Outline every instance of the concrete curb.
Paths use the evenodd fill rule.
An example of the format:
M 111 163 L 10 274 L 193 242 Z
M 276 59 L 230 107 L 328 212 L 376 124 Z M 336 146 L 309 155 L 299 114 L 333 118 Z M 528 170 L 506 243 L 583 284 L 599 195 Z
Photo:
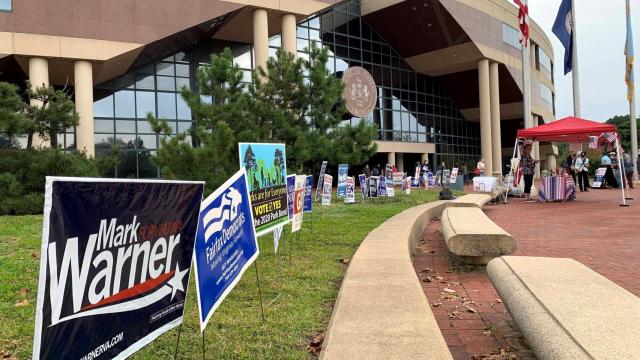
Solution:
M 511 315 L 518 325 L 526 340 L 539 359 L 577 360 L 584 359 L 640 359 L 640 330 L 637 325 L 640 321 L 640 299 L 573 259 L 506 256 L 494 259 L 487 265 L 487 273 Z
M 411 260 L 411 255 L 419 238 L 431 219 L 440 215 L 447 202 L 440 201 L 410 208 L 391 218 L 372 231 L 363 241 L 351 260 L 343 281 L 326 334 L 320 359 L 421 359 L 448 360 L 452 358 L 414 270 Z
M 485 205 L 489 203 L 492 199 L 491 195 L 487 194 L 467 194 L 456 199 L 448 203 L 447 207 L 476 207 L 481 208 Z

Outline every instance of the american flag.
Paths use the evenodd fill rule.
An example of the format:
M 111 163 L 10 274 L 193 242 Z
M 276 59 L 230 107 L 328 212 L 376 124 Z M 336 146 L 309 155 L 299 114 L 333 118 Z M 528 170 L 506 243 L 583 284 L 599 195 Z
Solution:
M 611 143 L 617 140 L 617 134 L 614 132 L 606 132 L 601 135 L 601 137 L 605 137 L 606 140 Z
M 519 22 L 519 26 L 521 33 L 520 43 L 527 47 L 529 38 L 529 24 L 528 5 L 526 4 L 526 0 L 514 0 L 515 4 L 518 6 L 519 10 L 518 16 Z

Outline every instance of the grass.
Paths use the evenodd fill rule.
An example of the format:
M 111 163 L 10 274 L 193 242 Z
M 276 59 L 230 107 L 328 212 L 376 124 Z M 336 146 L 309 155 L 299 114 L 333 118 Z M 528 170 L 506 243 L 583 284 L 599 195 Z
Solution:
M 226 359 L 298 359 L 313 358 L 306 347 L 312 337 L 326 329 L 345 269 L 340 259 L 350 258 L 366 235 L 385 220 L 407 208 L 437 199 L 437 191 L 414 190 L 411 195 L 397 194 L 395 198 L 370 199 L 364 204 L 358 199 L 358 203 L 347 205 L 335 199 L 330 207 L 322 207 L 315 202 L 313 215 L 305 214 L 302 232 L 291 241 L 290 229 L 285 229 L 278 254 L 274 254 L 272 235 L 263 236 L 259 240 L 261 252 L 257 260 L 266 320 L 262 322 L 254 267 L 250 268 L 236 287 L 214 314 L 206 330 L 205 341 L 207 358 Z M 31 356 L 40 255 L 42 216 L 0 216 L 0 320 L 0 353 L 4 357 L 27 359 Z M 193 359 L 202 358 L 202 345 L 198 320 L 195 288 L 192 272 L 180 342 L 179 358 Z M 134 355 L 134 359 L 167 359 L 172 357 L 178 333 L 177 329 L 166 333 Z M 288 256 L 291 251 L 291 264 Z

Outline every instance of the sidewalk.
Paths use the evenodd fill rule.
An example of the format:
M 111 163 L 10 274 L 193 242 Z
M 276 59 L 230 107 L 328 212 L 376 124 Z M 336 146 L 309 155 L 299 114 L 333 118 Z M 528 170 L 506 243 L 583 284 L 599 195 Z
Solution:
M 629 200 L 630 207 L 620 207 L 621 195 L 619 189 L 592 190 L 585 193 L 578 192 L 576 201 L 565 203 L 524 203 L 522 199 L 510 198 L 507 205 L 488 205 L 483 209 L 489 217 L 518 240 L 518 249 L 514 255 L 529 256 L 568 257 L 576 259 L 634 294 L 640 296 L 640 203 L 640 190 L 632 190 L 631 194 L 636 200 Z M 449 253 L 440 232 L 440 221 L 433 221 L 417 246 L 414 266 L 450 351 L 455 359 L 535 359 L 535 355 L 527 346 L 521 334 L 500 300 L 483 267 L 465 265 Z

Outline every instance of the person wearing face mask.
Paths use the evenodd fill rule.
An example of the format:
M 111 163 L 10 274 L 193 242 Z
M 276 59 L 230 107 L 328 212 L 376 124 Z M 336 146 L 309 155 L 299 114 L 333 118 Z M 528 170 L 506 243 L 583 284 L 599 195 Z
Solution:
M 575 164 L 575 170 L 578 175 L 578 180 L 580 191 L 584 192 L 588 192 L 588 186 L 589 188 L 588 179 L 588 171 L 590 166 L 589 161 L 587 157 L 585 152 L 581 152 L 580 156 L 576 159 Z

